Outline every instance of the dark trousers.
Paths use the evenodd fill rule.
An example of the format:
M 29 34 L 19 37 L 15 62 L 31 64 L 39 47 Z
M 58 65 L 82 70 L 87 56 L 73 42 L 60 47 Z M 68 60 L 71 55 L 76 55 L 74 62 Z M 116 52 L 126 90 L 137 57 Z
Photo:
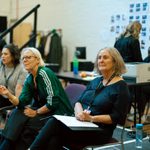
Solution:
M 146 104 L 147 103 L 150 101 L 150 84 L 148 85 L 147 85 L 143 87 L 142 88 L 142 94 L 143 98 L 142 96 L 142 102 L 140 107 L 143 107 L 141 108 L 142 110 L 142 114 L 143 116 Z
M 0 108 L 7 106 L 13 105 L 12 104 L 9 100 L 9 99 L 6 98 L 1 95 L 0 96 Z
M 24 115 L 23 110 L 21 110 L 17 108 L 18 109 L 13 110 L 13 111 L 8 120 L 2 133 L 3 138 L 3 142 L 6 139 L 10 141 L 9 144 L 11 144 L 10 149 L 11 150 L 13 145 L 13 149 L 16 150 L 27 150 L 27 149 L 31 144 L 41 128 L 42 128 L 47 120 L 48 119 L 42 119 L 48 116 L 50 114 L 45 115 L 41 115 L 31 118 Z M 7 144 L 8 146 L 8 141 Z M 2 149 L 4 150 L 4 148 Z
M 112 133 L 102 129 L 97 130 L 99 131 L 93 131 L 87 130 L 89 131 L 81 130 L 83 131 L 72 130 L 68 127 L 58 120 L 52 117 L 51 117 L 39 133 L 38 135 L 32 144 L 30 148 L 32 150 L 43 150 L 41 149 L 48 150 L 58 150 L 62 149 L 62 146 L 68 146 L 70 147 L 72 145 L 79 145 L 81 144 L 85 146 L 88 144 L 88 145 L 103 144 L 107 142 L 109 142 L 108 141 L 112 135 Z M 70 148 L 73 150 L 74 148 L 75 147 Z
M 6 109 L 2 109 L 7 106 L 11 106 L 12 104 L 8 99 L 0 95 L 0 115 L 4 121 L 4 119 L 6 119 L 7 112 Z
M 137 98 L 138 96 L 137 100 L 138 99 L 137 105 L 138 103 L 138 110 L 141 116 L 144 114 L 145 108 L 145 107 L 147 103 L 150 99 L 150 84 L 145 85 L 138 88 L 141 89 L 136 93 L 138 93 Z

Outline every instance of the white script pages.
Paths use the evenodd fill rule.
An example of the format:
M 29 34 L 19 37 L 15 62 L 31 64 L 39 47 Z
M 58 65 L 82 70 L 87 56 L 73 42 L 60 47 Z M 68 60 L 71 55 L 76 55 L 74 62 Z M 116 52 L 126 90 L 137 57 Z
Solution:
M 56 119 L 61 121 L 62 122 L 67 126 L 69 127 L 73 130 L 99 130 L 98 125 L 95 124 L 91 122 L 80 121 L 75 118 L 76 117 L 69 116 L 57 115 L 53 115 Z

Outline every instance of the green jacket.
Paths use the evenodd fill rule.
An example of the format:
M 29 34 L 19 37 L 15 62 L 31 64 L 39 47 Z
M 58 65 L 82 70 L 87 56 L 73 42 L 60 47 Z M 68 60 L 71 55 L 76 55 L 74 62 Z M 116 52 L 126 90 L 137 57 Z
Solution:
M 18 107 L 20 108 L 24 108 L 24 106 L 31 104 L 32 101 L 32 106 L 39 108 L 45 105 L 47 106 L 47 108 L 51 110 L 52 114 L 68 115 L 72 115 L 73 113 L 73 108 L 72 108 L 68 98 L 60 82 L 56 76 L 49 68 L 43 67 L 39 67 L 37 73 L 36 80 L 37 90 L 35 90 L 34 86 L 33 75 L 31 74 L 29 74 L 25 81 L 22 92 L 19 98 L 19 103 Z M 37 95 L 39 96 L 34 96 Z

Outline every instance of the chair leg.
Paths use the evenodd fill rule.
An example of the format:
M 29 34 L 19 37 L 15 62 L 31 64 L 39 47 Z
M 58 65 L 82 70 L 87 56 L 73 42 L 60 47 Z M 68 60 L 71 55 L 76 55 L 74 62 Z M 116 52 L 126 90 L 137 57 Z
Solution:
M 125 126 L 124 124 L 121 134 L 121 146 L 122 150 L 124 150 L 124 144 L 123 137 L 124 139 L 123 135 L 124 137 Z

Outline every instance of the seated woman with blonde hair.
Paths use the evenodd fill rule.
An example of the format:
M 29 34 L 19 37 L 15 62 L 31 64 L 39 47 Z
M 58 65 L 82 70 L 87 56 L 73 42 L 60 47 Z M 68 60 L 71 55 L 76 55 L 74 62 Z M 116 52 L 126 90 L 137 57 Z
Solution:
M 46 67 L 40 53 L 36 48 L 30 47 L 23 49 L 21 57 L 23 62 L 24 67 L 29 73 L 26 79 L 21 93 L 19 97 L 17 97 L 9 91 L 6 86 L 0 86 L 0 94 L 8 97 L 10 102 L 17 107 L 11 114 L 7 121 L 4 129 L 2 133 L 3 139 L 0 145 L 0 150 L 26 150 L 30 145 L 40 130 L 44 125 L 50 116 L 54 114 L 67 115 L 73 115 L 73 110 L 66 94 L 60 82 L 54 73 L 50 69 Z

